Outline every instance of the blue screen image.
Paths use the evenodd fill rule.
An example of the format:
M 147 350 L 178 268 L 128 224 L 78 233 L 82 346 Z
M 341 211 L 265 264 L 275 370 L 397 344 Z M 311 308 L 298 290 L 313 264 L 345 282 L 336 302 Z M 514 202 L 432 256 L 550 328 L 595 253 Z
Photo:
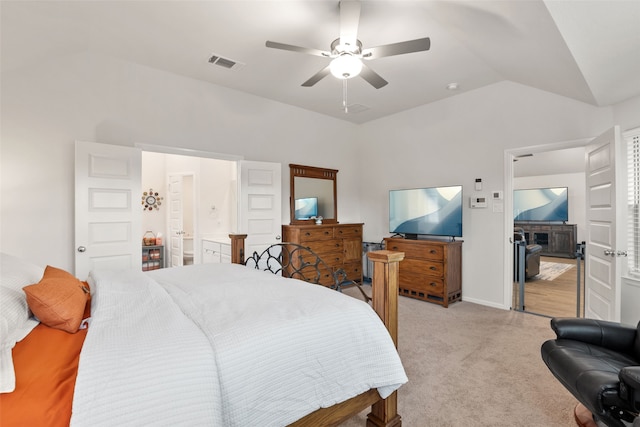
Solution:
M 310 197 L 308 198 L 301 198 L 295 200 L 295 218 L 301 220 L 308 219 L 318 216 L 318 199 L 315 197 Z
M 551 188 L 529 189 L 514 190 L 513 207 L 514 221 L 546 221 L 551 222 L 568 221 L 568 189 L 564 187 Z
M 389 194 L 390 212 L 390 232 L 395 233 L 462 237 L 462 186 L 447 186 L 416 189 L 398 190 L 392 190 Z

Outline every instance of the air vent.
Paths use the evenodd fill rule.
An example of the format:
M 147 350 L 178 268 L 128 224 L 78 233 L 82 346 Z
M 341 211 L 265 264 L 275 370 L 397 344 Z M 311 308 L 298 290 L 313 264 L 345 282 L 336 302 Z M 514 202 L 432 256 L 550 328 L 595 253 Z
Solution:
M 214 54 L 209 58 L 208 62 L 213 64 L 227 69 L 231 69 L 236 70 L 243 67 L 246 64 L 236 61 Z

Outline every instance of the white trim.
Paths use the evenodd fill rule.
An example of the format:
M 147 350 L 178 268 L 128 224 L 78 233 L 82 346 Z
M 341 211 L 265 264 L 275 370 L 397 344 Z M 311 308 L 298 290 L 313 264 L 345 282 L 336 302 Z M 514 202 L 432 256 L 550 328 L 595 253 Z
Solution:
M 489 301 L 480 299 L 466 297 L 462 297 L 462 301 L 481 305 L 490 307 L 503 310 L 509 310 L 511 305 L 503 306 L 494 302 Z
M 239 161 L 244 160 L 244 156 L 238 155 L 219 153 L 211 152 L 189 149 L 173 147 L 155 145 L 139 143 L 133 145 L 143 151 L 160 153 L 178 155 L 216 159 L 220 160 Z
M 505 149 L 504 154 L 504 209 L 503 248 L 503 273 L 504 295 L 503 302 L 506 308 L 512 307 L 513 298 L 513 254 L 512 256 L 513 245 L 509 244 L 513 231 L 513 219 L 511 215 L 513 211 L 513 161 L 516 156 L 527 154 L 532 154 L 549 151 L 553 151 L 571 148 L 584 147 L 594 138 L 585 138 L 554 143 L 509 149 Z

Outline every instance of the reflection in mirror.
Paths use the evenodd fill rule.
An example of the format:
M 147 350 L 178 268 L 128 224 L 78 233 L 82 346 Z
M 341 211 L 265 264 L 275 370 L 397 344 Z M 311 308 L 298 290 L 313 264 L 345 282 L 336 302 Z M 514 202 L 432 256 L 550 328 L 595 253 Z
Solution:
M 295 177 L 295 219 L 302 220 L 309 219 L 313 216 L 321 216 L 325 219 L 334 219 L 333 181 L 324 179 L 301 177 Z M 304 207 L 306 209 L 298 209 Z
M 291 198 L 290 202 L 291 218 L 291 224 L 302 224 L 307 223 L 315 217 L 323 217 L 323 222 L 330 223 L 337 223 L 336 184 L 337 170 L 290 164 L 290 172 Z

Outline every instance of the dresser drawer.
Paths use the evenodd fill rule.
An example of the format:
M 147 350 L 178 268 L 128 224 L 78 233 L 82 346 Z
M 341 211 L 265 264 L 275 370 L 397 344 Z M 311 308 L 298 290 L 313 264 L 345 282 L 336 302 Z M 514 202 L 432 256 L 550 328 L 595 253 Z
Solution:
M 343 264 L 342 268 L 345 272 L 348 280 L 351 280 L 359 282 L 362 280 L 362 264 L 359 262 L 351 262 Z
M 308 265 L 300 269 L 298 265 L 294 268 L 290 268 L 283 272 L 283 276 L 297 279 L 312 283 L 316 283 L 325 286 L 333 286 L 335 282 L 333 274 L 333 269 L 327 268 L 322 268 L 316 269 L 315 265 Z M 318 273 L 320 277 L 318 279 Z
M 208 240 L 202 240 L 202 263 L 221 263 L 221 245 L 220 243 Z
M 343 256 L 342 252 L 337 251 L 333 250 L 325 252 L 319 252 L 312 249 L 317 256 L 325 263 L 330 267 L 336 268 L 342 265 L 343 261 Z M 314 264 L 318 258 L 310 253 L 304 253 L 301 251 L 296 255 L 301 255 L 303 262 Z
M 401 276 L 408 273 L 422 276 L 437 277 L 444 277 L 444 267 L 443 263 L 435 261 L 420 260 L 416 259 L 406 258 L 400 263 L 399 272 Z
M 402 288 L 406 288 L 441 296 L 444 292 L 444 282 L 442 278 L 432 277 L 434 278 L 428 278 L 418 275 L 409 273 L 404 275 L 399 281 L 399 286 Z
M 314 252 L 320 256 L 324 260 L 323 254 L 338 252 L 342 253 L 344 248 L 344 244 L 342 240 L 336 239 L 329 239 L 327 240 L 322 240 L 311 242 L 305 242 L 301 245 L 311 248 L 310 249 Z
M 360 225 L 354 226 L 334 227 L 334 238 L 351 238 L 356 237 L 361 238 L 362 234 L 362 228 Z
M 314 241 L 319 240 L 334 239 L 333 227 L 319 227 L 317 228 L 309 228 L 300 230 L 300 241 L 303 242 Z
M 431 260 L 442 261 L 444 260 L 444 247 L 436 244 L 421 244 L 417 245 L 407 241 L 393 241 L 387 240 L 387 250 L 405 252 L 405 257 L 411 258 Z

